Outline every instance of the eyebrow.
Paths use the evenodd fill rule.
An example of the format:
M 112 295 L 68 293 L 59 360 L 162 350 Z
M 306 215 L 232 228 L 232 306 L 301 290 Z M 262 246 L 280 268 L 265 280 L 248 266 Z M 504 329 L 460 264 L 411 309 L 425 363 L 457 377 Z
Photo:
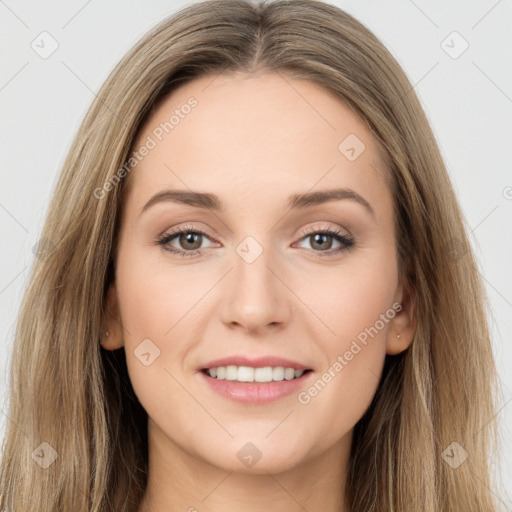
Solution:
M 163 202 L 171 202 L 221 212 L 225 211 L 225 206 L 217 195 L 209 193 L 181 190 L 164 190 L 152 196 L 142 209 L 140 215 L 154 205 Z M 357 202 L 366 208 L 372 216 L 375 216 L 374 210 L 368 202 L 360 195 L 351 189 L 345 188 L 338 188 L 328 190 L 291 195 L 288 199 L 287 204 L 290 210 L 304 209 L 319 205 L 330 201 L 347 199 Z

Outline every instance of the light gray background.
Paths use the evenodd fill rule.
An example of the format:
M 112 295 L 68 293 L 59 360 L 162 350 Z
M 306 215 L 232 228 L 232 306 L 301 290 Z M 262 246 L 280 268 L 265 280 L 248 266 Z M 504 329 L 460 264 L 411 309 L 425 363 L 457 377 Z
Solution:
M 512 48 L 512 0 L 451 1 L 401 0 L 383 2 L 368 0 L 330 0 L 331 3 L 347 10 L 376 33 L 401 63 L 420 97 L 437 137 L 469 226 L 493 310 L 492 335 L 496 358 L 503 384 L 500 411 L 494 421 L 500 422 L 502 437 L 502 461 L 490 461 L 503 482 L 498 492 L 504 511 L 512 509 L 512 478 L 511 456 L 512 448 L 512 347 L 512 265 L 512 69 L 510 55 Z M 118 60 L 151 27 L 186 3 L 180 0 L 122 1 L 45 1 L 0 0 L 0 53 L 2 61 L 0 78 L 1 144 L 0 229 L 1 233 L 0 300 L 0 412 L 0 434 L 3 440 L 7 408 L 7 381 L 14 329 L 19 304 L 33 257 L 32 248 L 37 242 L 51 194 L 72 139 L 94 95 Z M 31 42 L 50 48 L 50 38 L 39 35 L 46 30 L 58 43 L 58 49 L 45 60 L 31 48 Z M 464 47 L 464 40 L 470 45 L 465 52 L 453 59 Z

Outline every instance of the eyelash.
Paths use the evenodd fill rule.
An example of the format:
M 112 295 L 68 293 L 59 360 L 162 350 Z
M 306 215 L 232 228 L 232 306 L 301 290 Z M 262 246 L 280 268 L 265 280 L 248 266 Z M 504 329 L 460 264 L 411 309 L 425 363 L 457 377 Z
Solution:
M 342 234 L 339 230 L 329 228 L 319 228 L 315 229 L 309 229 L 301 234 L 300 241 L 314 234 L 322 234 L 329 235 L 342 244 L 339 248 L 327 251 L 314 251 L 318 257 L 332 256 L 351 249 L 355 243 L 354 237 Z M 203 254 L 203 249 L 197 249 L 193 251 L 186 251 L 178 250 L 166 245 L 179 235 L 185 233 L 190 233 L 202 235 L 208 237 L 206 233 L 191 226 L 184 226 L 163 235 L 157 239 L 156 243 L 161 246 L 166 250 L 182 257 L 190 257 Z

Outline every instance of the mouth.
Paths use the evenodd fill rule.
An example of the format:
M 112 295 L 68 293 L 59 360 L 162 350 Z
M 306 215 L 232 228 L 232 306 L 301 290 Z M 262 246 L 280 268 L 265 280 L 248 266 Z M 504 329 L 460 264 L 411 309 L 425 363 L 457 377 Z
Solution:
M 231 381 L 250 384 L 255 383 L 260 384 L 276 382 L 289 381 L 300 379 L 314 370 L 310 369 L 296 369 L 291 367 L 277 366 L 255 367 L 231 365 L 221 366 L 201 369 L 201 372 L 211 379 Z
M 277 366 L 257 367 L 228 365 L 226 366 L 215 366 L 201 369 L 198 374 L 210 390 L 226 399 L 249 406 L 262 406 L 270 402 L 274 402 L 297 393 L 310 384 L 315 372 L 311 369 Z

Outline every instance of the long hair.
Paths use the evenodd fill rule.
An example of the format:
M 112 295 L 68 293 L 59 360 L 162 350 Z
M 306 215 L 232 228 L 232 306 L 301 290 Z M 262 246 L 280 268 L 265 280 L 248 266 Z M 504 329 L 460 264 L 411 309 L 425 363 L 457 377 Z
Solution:
M 213 0 L 189 5 L 161 22 L 137 43 L 113 70 L 95 98 L 74 139 L 52 199 L 42 233 L 41 251 L 35 260 L 19 314 L 13 348 L 7 428 L 0 471 L 0 508 L 7 511 L 40 512 L 136 511 L 148 482 L 147 415 L 135 396 L 127 371 L 124 350 L 108 351 L 99 345 L 107 288 L 114 277 L 114 257 L 123 192 L 127 181 L 125 164 L 138 131 L 157 104 L 177 86 L 207 73 L 268 71 L 310 80 L 334 92 L 367 123 L 386 158 L 385 170 L 393 196 L 397 253 L 401 279 L 415 290 L 418 325 L 410 348 L 397 355 L 387 355 L 382 377 L 372 403 L 354 429 L 345 494 L 351 512 L 459 512 L 495 512 L 488 458 L 496 443 L 497 429 L 495 421 L 497 378 L 488 327 L 489 306 L 469 240 L 466 225 L 431 128 L 409 80 L 392 55 L 366 27 L 339 8 L 316 0 Z

